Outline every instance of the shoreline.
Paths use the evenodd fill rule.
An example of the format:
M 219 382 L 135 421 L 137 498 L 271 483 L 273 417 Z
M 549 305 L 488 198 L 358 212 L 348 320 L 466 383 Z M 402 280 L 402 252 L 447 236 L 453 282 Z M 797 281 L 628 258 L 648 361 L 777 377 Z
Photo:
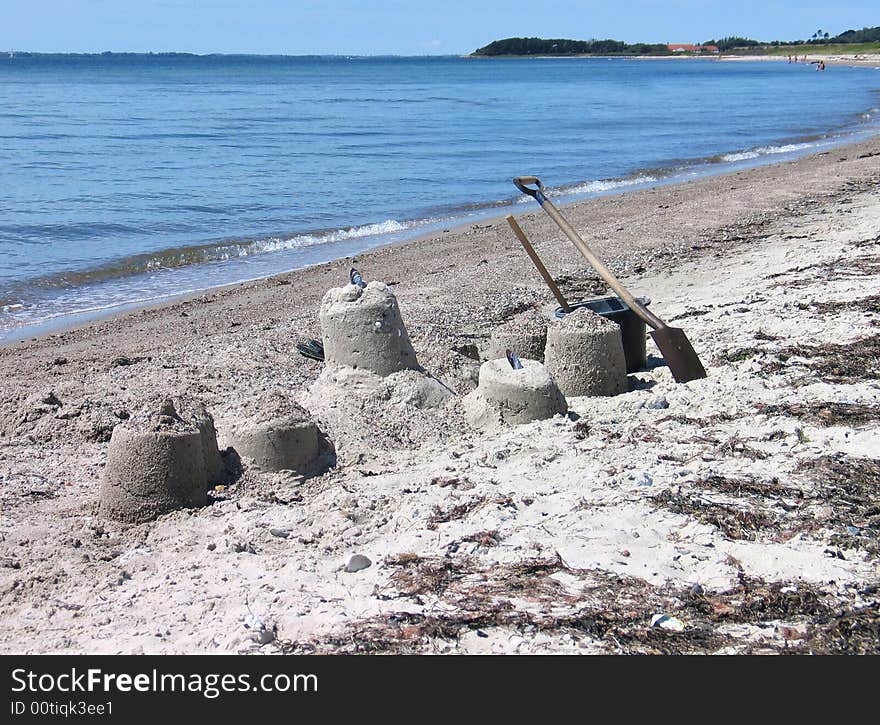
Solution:
M 679 53 L 664 55 L 512 55 L 485 56 L 467 55 L 460 58 L 471 60 L 516 59 L 540 59 L 544 60 L 559 59 L 617 59 L 658 61 L 663 60 L 684 60 L 765 62 L 766 61 L 776 61 L 787 62 L 787 56 L 772 54 L 755 55 L 723 53 L 715 54 L 710 53 L 689 55 Z M 856 67 L 880 67 L 880 53 L 848 54 L 835 53 L 826 55 L 820 53 L 810 52 L 806 54 L 807 59 L 806 64 L 814 63 L 819 60 L 823 60 L 828 64 Z M 802 60 L 798 64 L 805 64 Z
M 773 154 L 759 155 L 752 159 L 718 161 L 724 154 L 690 162 L 685 166 L 666 169 L 646 169 L 618 179 L 575 182 L 562 187 L 562 198 L 556 199 L 557 204 L 567 207 L 595 199 L 621 195 L 641 190 L 661 188 L 787 162 L 864 143 L 867 139 L 880 137 L 880 130 L 865 138 L 866 131 L 855 131 L 850 135 L 830 136 L 819 149 L 784 152 L 783 159 L 776 160 Z M 17 345 L 29 339 L 48 337 L 143 310 L 160 308 L 208 294 L 260 282 L 275 276 L 297 273 L 352 256 L 344 255 L 316 263 L 311 263 L 275 274 L 259 274 L 253 277 L 217 285 L 210 285 L 183 292 L 170 292 L 155 298 L 118 303 L 103 309 L 84 309 L 45 318 L 34 323 L 8 328 L 0 339 L 0 349 Z M 457 235 L 473 224 L 498 224 L 508 214 L 519 215 L 522 211 L 518 203 L 499 206 L 490 206 L 467 215 L 424 224 L 415 219 L 412 236 L 404 233 L 404 238 L 371 246 L 353 256 L 361 256 L 382 248 L 419 243 L 435 236 L 440 228 Z M 606 182 L 619 185 L 613 188 L 596 191 L 572 192 L 576 189 Z M 796 138 L 788 142 L 779 142 L 780 146 L 800 143 Z M 744 152 L 735 149 L 725 155 L 736 155 Z M 416 231 L 419 226 L 428 226 L 427 231 Z M 643 177 L 650 179 L 642 183 L 636 183 Z M 681 178 L 691 174 L 695 175 L 693 179 Z M 864 138 L 855 141 L 851 136 L 860 136 Z M 815 144 L 821 139 L 810 139 Z
M 42 333 L 24 335 L 15 339 L 0 341 L 0 355 L 9 350 L 20 349 L 32 343 L 81 334 L 86 335 L 93 328 L 123 324 L 126 319 L 147 314 L 163 315 L 207 296 L 246 296 L 248 290 L 270 284 L 275 280 L 293 281 L 297 276 L 312 277 L 324 269 L 347 265 L 348 260 L 362 260 L 360 264 L 369 264 L 372 256 L 383 256 L 387 251 L 400 249 L 415 252 L 415 247 L 433 242 L 467 236 L 473 228 L 501 228 L 503 234 L 506 227 L 504 219 L 507 213 L 513 213 L 516 218 L 535 216 L 535 212 L 508 208 L 501 213 L 475 221 L 466 221 L 446 228 L 438 235 L 437 231 L 420 234 L 410 238 L 377 246 L 354 256 L 346 256 L 269 276 L 207 288 L 146 304 L 135 302 L 121 310 L 111 310 L 105 315 L 100 313 L 81 322 L 50 324 L 51 328 Z M 879 134 L 868 140 L 836 146 L 831 150 L 798 157 L 793 160 L 772 161 L 738 170 L 734 170 L 703 176 L 696 179 L 648 185 L 645 189 L 626 189 L 621 192 L 563 203 L 565 209 L 583 216 L 582 205 L 639 194 L 650 194 L 660 189 L 686 187 L 751 173 L 770 168 L 781 167 L 820 157 L 836 151 L 858 155 L 863 146 L 872 147 L 880 138 Z
M 472 353 L 493 329 L 525 311 L 545 308 L 553 299 L 504 222 L 480 223 L 358 255 L 356 264 L 367 280 L 383 280 L 393 288 L 419 362 L 456 392 L 445 407 L 429 410 L 384 397 L 362 398 L 354 387 L 334 406 L 312 409 L 339 454 L 336 468 L 311 478 L 246 466 L 239 477 L 211 491 L 211 506 L 174 511 L 146 524 L 126 525 L 97 517 L 95 507 L 112 428 L 157 393 L 190 394 L 206 404 L 222 437 L 268 392 L 301 402 L 323 367 L 296 354 L 296 341 L 319 336 L 318 309 L 326 289 L 345 285 L 351 258 L 238 286 L 0 349 L 0 495 L 4 512 L 0 545 L 0 651 L 11 653 L 783 653 L 875 653 L 878 558 L 875 517 L 880 411 L 876 365 L 876 276 L 880 250 L 880 137 L 780 164 L 570 204 L 563 213 L 634 294 L 652 297 L 651 310 L 688 333 L 709 377 L 677 386 L 649 340 L 649 366 L 629 377 L 629 390 L 613 397 L 570 397 L 571 418 L 560 416 L 494 432 L 476 432 L 464 423 L 460 399 L 474 388 L 479 363 Z M 532 206 L 516 216 L 570 302 L 604 292 L 604 287 L 544 213 Z M 359 572 L 344 572 L 340 563 L 356 552 L 373 562 Z

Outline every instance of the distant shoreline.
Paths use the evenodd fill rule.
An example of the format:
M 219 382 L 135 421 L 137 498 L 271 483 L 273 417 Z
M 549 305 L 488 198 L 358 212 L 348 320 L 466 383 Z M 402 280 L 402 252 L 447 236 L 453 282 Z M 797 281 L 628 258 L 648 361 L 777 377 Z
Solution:
M 133 60 L 137 59 L 202 61 L 240 59 L 246 62 L 265 60 L 283 61 L 309 59 L 398 59 L 402 60 L 417 59 L 501 60 L 512 59 L 562 60 L 575 59 L 675 60 L 739 62 L 787 62 L 787 56 L 782 54 L 690 53 L 646 54 L 572 54 L 565 55 L 513 54 L 486 55 L 473 54 L 405 55 L 310 54 L 195 53 L 185 52 L 144 52 L 110 51 L 86 53 L 61 53 L 6 50 L 0 52 L 0 62 L 27 60 Z M 821 59 L 827 64 L 860 67 L 880 67 L 880 53 L 828 54 L 813 51 L 805 53 L 808 64 Z M 796 57 L 804 57 L 799 52 Z
M 495 60 L 518 59 L 555 60 L 586 59 L 615 59 L 661 61 L 679 61 L 683 60 L 696 61 L 731 62 L 787 62 L 787 56 L 781 55 L 695 54 L 679 54 L 662 55 L 628 55 L 624 54 L 606 55 L 581 54 L 565 55 L 466 55 L 460 57 L 469 60 Z M 880 67 L 880 54 L 855 54 L 851 55 L 806 53 L 806 64 L 814 63 L 821 59 L 827 64 L 857 67 Z

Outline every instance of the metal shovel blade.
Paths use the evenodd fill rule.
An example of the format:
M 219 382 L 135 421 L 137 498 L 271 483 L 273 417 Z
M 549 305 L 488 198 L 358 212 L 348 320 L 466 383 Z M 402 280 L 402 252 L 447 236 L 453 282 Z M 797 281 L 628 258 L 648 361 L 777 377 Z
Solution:
M 691 344 L 682 329 L 664 326 L 650 332 L 651 336 L 662 354 L 677 383 L 685 383 L 689 381 L 706 377 L 706 372 Z

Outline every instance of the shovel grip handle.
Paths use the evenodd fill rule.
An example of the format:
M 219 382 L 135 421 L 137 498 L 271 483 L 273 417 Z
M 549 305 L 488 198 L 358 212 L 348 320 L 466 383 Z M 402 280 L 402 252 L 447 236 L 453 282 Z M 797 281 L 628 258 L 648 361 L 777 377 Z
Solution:
M 534 176 L 521 176 L 513 179 L 514 185 L 523 193 L 533 197 L 533 198 L 537 198 L 540 193 L 543 196 L 544 187 L 540 179 Z M 532 189 L 531 186 L 537 187 Z

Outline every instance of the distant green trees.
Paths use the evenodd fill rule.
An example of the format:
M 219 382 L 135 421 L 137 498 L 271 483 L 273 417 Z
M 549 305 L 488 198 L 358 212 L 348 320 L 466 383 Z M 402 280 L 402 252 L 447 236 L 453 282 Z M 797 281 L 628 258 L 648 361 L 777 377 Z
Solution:
M 830 39 L 830 43 L 859 43 L 880 42 L 880 26 L 870 28 L 866 27 L 861 30 L 848 30 L 841 34 Z
M 552 56 L 593 55 L 664 55 L 670 53 L 666 44 L 636 43 L 631 44 L 611 39 L 598 40 L 546 39 L 534 37 L 514 37 L 494 41 L 474 52 L 475 56 L 527 56 L 531 55 Z M 736 49 L 744 49 L 767 46 L 843 43 L 847 44 L 880 42 L 880 26 L 857 30 L 849 30 L 830 38 L 830 33 L 819 29 L 807 40 L 761 42 L 747 37 L 731 36 L 705 41 L 703 45 L 716 45 L 722 53 Z
M 741 48 L 754 47 L 760 45 L 759 41 L 748 38 L 736 36 L 731 36 L 713 40 L 707 41 L 702 45 L 714 45 L 718 47 L 721 52 L 725 52 L 734 48 Z
M 831 37 L 829 32 L 819 29 L 806 40 L 778 41 L 772 41 L 769 45 L 777 46 L 782 45 L 802 45 L 851 44 L 880 42 L 880 26 L 870 28 L 866 27 L 860 30 L 848 30 L 836 36 Z
M 601 55 L 627 54 L 631 55 L 652 54 L 664 54 L 669 52 L 665 44 L 651 44 L 643 43 L 631 44 L 611 39 L 586 41 L 566 39 L 550 39 L 515 37 L 495 41 L 473 52 L 478 56 L 523 55 L 538 55 L 557 56 L 594 54 Z

